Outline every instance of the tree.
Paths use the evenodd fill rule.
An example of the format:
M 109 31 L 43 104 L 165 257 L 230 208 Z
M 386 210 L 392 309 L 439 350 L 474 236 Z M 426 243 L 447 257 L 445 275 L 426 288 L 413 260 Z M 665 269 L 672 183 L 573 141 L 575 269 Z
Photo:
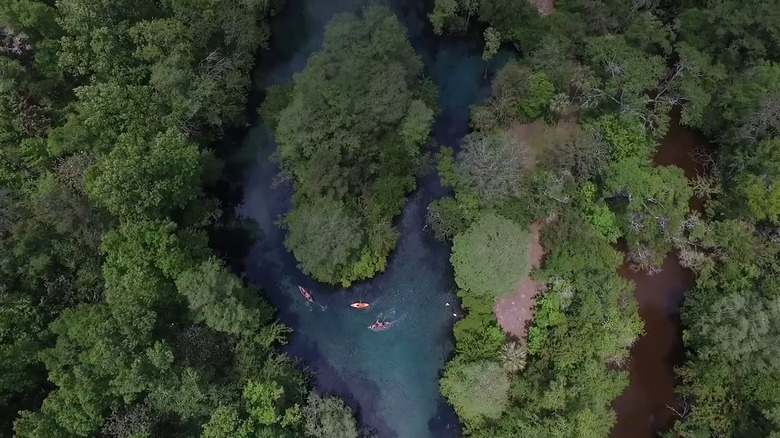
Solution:
M 735 177 L 735 189 L 734 198 L 738 205 L 745 205 L 750 218 L 754 220 L 769 220 L 776 223 L 780 220 L 780 185 L 777 180 L 780 176 L 780 138 L 774 138 L 757 143 L 750 157 L 746 157 L 743 162 L 744 170 Z M 737 208 L 740 213 L 745 212 L 745 209 Z
M 101 431 L 108 436 L 119 438 L 131 438 L 148 436 L 154 425 L 154 420 L 146 404 L 134 404 L 113 413 L 106 422 Z
M 482 213 L 476 222 L 469 227 L 467 231 L 454 237 L 451 261 L 455 271 L 455 280 L 459 287 L 477 295 L 499 296 L 511 293 L 516 283 L 529 272 L 529 268 L 527 236 L 517 224 L 494 213 Z
M 434 201 L 427 207 L 426 222 L 426 227 L 429 227 L 437 239 L 442 240 L 451 240 L 453 237 L 466 230 L 477 216 L 478 202 L 476 197 L 465 195 L 456 195 L 455 198 L 447 197 Z
M 54 156 L 61 156 L 77 152 L 92 154 L 96 152 L 105 153 L 110 152 L 116 145 L 122 133 L 131 133 L 137 136 L 132 141 L 143 141 L 152 137 L 163 128 L 161 117 L 166 111 L 159 102 L 151 86 L 124 86 L 113 83 L 99 83 L 94 85 L 79 87 L 73 91 L 78 99 L 73 112 L 69 114 L 65 124 L 54 129 L 48 137 L 47 148 Z
M 87 172 L 87 188 L 90 195 L 95 202 L 106 207 L 114 215 L 122 219 L 154 219 L 163 217 L 178 208 L 182 208 L 200 194 L 201 153 L 195 145 L 189 142 L 183 134 L 170 130 L 160 134 L 149 143 L 130 134 L 121 135 L 116 147 Z
M 780 105 L 780 63 L 762 61 L 752 68 L 745 72 L 734 72 L 726 88 L 717 92 L 715 111 L 707 132 L 711 132 L 712 129 L 724 131 L 722 135 L 729 141 L 757 141 L 780 134 L 780 116 L 778 116 Z
M 435 33 L 441 35 L 445 30 L 449 32 L 463 32 L 467 30 L 472 16 L 476 15 L 479 4 L 479 0 L 436 0 L 432 12 L 428 15 L 434 29 Z
M 283 395 L 284 391 L 282 387 L 275 382 L 266 383 L 251 381 L 244 387 L 244 397 L 248 405 L 248 413 L 250 418 L 262 425 L 270 425 L 276 423 L 279 418 L 276 406 L 278 399 Z
M 572 134 L 561 139 L 554 140 L 544 151 L 543 162 L 549 166 L 559 175 L 569 176 L 578 182 L 587 180 L 602 173 L 610 154 L 609 145 L 599 130 L 588 127 L 578 127 Z
M 776 59 L 780 50 L 777 37 L 780 33 L 778 25 L 778 12 L 771 1 L 752 1 L 747 4 L 737 1 L 722 1 L 704 0 L 684 9 L 679 15 L 679 31 L 681 40 L 699 49 L 704 50 L 717 56 L 721 62 L 734 69 L 750 64 L 760 59 Z
M 199 232 L 176 230 L 176 225 L 169 221 L 128 223 L 106 234 L 100 249 L 107 255 L 103 270 L 103 274 L 108 290 L 106 301 L 116 306 L 124 305 L 129 303 L 142 304 L 151 308 L 158 306 L 169 306 L 177 302 L 174 281 L 180 275 L 205 257 L 207 253 L 205 236 Z
M 427 142 L 430 136 L 430 132 L 434 117 L 434 110 L 428 107 L 423 101 L 418 99 L 411 102 L 409 109 L 400 127 L 400 135 L 405 145 L 411 149 L 413 154 L 418 146 Z
M 502 366 L 508 373 L 516 373 L 525 369 L 527 362 L 527 349 L 522 345 L 515 342 L 507 342 L 502 346 L 500 356 L 499 358 Z
M 708 53 L 700 50 L 684 42 L 679 42 L 675 48 L 679 58 L 679 67 L 683 68 L 684 73 L 679 80 L 677 87 L 683 98 L 681 104 L 681 122 L 686 125 L 697 127 L 705 130 L 709 125 L 710 106 L 715 96 L 713 92 L 720 87 L 721 82 L 725 79 L 727 75 L 725 67 L 719 63 Z
M 247 2 L 228 7 L 212 2 L 134 0 L 130 2 L 110 0 L 97 4 L 88 0 L 41 1 L 21 0 L 0 3 L 0 216 L 0 362 L 4 374 L 0 382 L 0 400 L 4 413 L 0 435 L 11 436 L 10 425 L 18 411 L 13 434 L 27 438 L 106 436 L 145 438 L 161 434 L 174 436 L 195 435 L 218 405 L 235 406 L 249 427 L 225 435 L 293 438 L 302 435 L 299 406 L 304 400 L 306 377 L 292 360 L 274 351 L 290 330 L 273 321 L 270 306 L 256 300 L 257 291 L 245 288 L 239 279 L 210 257 L 204 228 L 210 226 L 217 201 L 201 197 L 201 191 L 217 182 L 222 165 L 209 148 L 225 126 L 240 124 L 258 48 L 271 36 L 267 20 L 280 2 Z M 264 404 L 263 396 L 240 401 L 240 389 L 248 382 L 277 382 L 284 390 L 284 399 L 274 400 L 281 421 L 261 426 L 242 409 Z M 429 113 L 410 106 L 406 135 L 410 141 L 424 141 L 429 133 L 421 127 Z M 219 334 L 194 321 L 204 321 L 231 334 Z M 177 293 L 176 278 L 183 282 L 186 296 Z M 400 133 L 391 139 L 400 145 Z
M 516 196 L 526 167 L 526 156 L 527 152 L 525 144 L 514 139 L 509 131 L 495 131 L 487 133 L 483 132 L 472 133 L 465 138 L 462 151 L 458 155 L 457 165 L 458 177 L 465 190 L 475 193 L 484 205 L 490 205 L 509 197 Z
M 411 46 L 400 23 L 386 7 L 371 6 L 365 9 L 361 17 L 349 14 L 339 14 L 327 25 L 322 50 L 309 57 L 305 70 L 296 75 L 289 104 L 279 115 L 275 131 L 283 170 L 295 183 L 295 208 L 287 220 L 288 244 L 305 271 L 326 282 L 348 284 L 356 279 L 367 278 L 384 269 L 386 258 L 395 245 L 398 233 L 392 225 L 392 218 L 399 213 L 405 196 L 414 186 L 414 172 L 422 164 L 420 148 L 428 139 L 435 106 L 435 89 L 430 81 L 422 77 L 422 63 Z M 315 210 L 326 215 L 347 227 L 344 233 L 323 236 L 311 220 Z M 359 223 L 365 231 L 346 236 L 346 231 L 354 232 Z M 315 246 L 313 255 L 303 249 L 304 245 Z
M 41 347 L 42 329 L 36 320 L 37 316 L 29 300 L 23 296 L 0 293 L 0 406 L 5 407 L 13 396 L 24 393 L 34 387 L 40 377 L 39 369 L 40 363 L 37 354 Z
M 613 162 L 628 158 L 638 158 L 642 160 L 649 160 L 657 147 L 657 140 L 650 136 L 644 128 L 639 120 L 629 115 L 621 115 L 609 114 L 600 117 L 593 121 L 589 129 L 595 129 L 603 138 L 608 144 L 609 156 Z
M 285 245 L 297 258 L 303 271 L 322 281 L 330 281 L 341 278 L 339 270 L 354 262 L 363 243 L 364 235 L 361 230 L 359 221 L 351 214 L 343 204 L 321 201 L 317 203 L 306 203 L 298 206 L 285 217 L 284 223 L 288 230 L 285 240 Z
M 660 85 L 665 78 L 667 71 L 663 57 L 653 55 L 650 56 L 638 49 L 631 47 L 623 35 L 606 35 L 588 39 L 585 49 L 585 58 L 588 66 L 596 76 L 596 81 L 589 80 L 581 100 L 581 105 L 585 108 L 593 108 L 598 105 L 605 104 L 621 113 L 633 114 L 641 118 L 644 126 L 649 130 L 665 131 L 666 127 L 659 123 L 668 110 L 668 103 L 660 92 L 653 96 L 649 94 L 655 90 L 663 91 L 667 88 Z M 648 112 L 647 105 L 655 102 L 654 112 Z
M 309 394 L 306 405 L 302 408 L 302 412 L 306 436 L 316 438 L 357 438 L 358 435 L 356 423 L 349 408 L 339 399 L 334 397 L 321 398 L 313 392 Z
M 546 29 L 543 27 L 541 16 L 532 2 L 518 2 L 511 0 L 480 0 L 478 14 L 480 22 L 486 23 L 500 33 L 504 40 L 512 42 L 521 52 L 529 53 L 537 47 L 539 35 L 545 33 Z
M 176 281 L 178 291 L 186 297 L 196 320 L 202 321 L 208 326 L 216 330 L 239 335 L 254 333 L 258 327 L 270 323 L 274 313 L 265 302 L 263 308 L 258 308 L 257 291 L 246 287 L 240 279 L 229 271 L 216 259 L 212 258 L 202 263 L 198 268 L 184 272 Z
M 501 34 L 492 27 L 488 27 L 484 32 L 483 37 L 484 35 L 485 45 L 483 50 L 482 59 L 488 63 L 497 53 L 500 47 L 501 39 Z
M 542 116 L 549 107 L 551 100 L 555 94 L 555 90 L 554 86 L 545 73 L 535 73 L 528 78 L 528 89 L 526 94 L 519 103 L 518 114 L 521 120 L 526 121 L 530 121 Z
M 110 308 L 106 304 L 94 305 L 84 305 L 64 311 L 50 327 L 57 340 L 53 348 L 43 351 L 41 356 L 49 372 L 49 377 L 58 388 L 48 395 L 43 405 L 40 418 L 49 418 L 72 435 L 89 436 L 102 425 L 108 408 L 123 399 L 132 400 L 141 393 L 154 387 L 161 375 L 167 377 L 166 373 L 172 360 L 172 355 L 162 341 L 154 345 L 152 329 L 156 319 L 154 313 L 142 308 L 125 309 L 121 319 L 114 317 Z
M 224 406 L 219 406 L 212 414 L 210 419 L 204 426 L 201 438 L 224 438 L 240 436 L 239 431 L 244 432 L 239 414 L 235 408 Z
M 483 361 L 467 363 L 455 360 L 447 364 L 440 382 L 441 391 L 453 407 L 460 418 L 469 426 L 477 426 L 485 420 L 497 420 L 508 406 L 509 381 L 505 372 L 498 363 L 491 361 Z
M 693 194 L 682 169 L 674 166 L 649 167 L 639 159 L 635 158 L 611 162 L 607 167 L 605 183 L 605 197 L 619 202 L 618 219 L 630 249 L 629 257 L 638 269 L 648 269 L 661 264 L 668 251 L 672 248 L 671 244 L 681 237 L 683 221 L 689 210 L 689 201 Z

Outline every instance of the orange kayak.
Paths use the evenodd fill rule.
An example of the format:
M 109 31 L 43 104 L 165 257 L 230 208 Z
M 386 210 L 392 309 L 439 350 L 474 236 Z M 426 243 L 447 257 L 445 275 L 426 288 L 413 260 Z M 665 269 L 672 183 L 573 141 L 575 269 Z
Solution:
M 370 307 L 370 304 L 366 302 L 359 301 L 351 304 L 350 306 L 357 309 L 365 309 Z

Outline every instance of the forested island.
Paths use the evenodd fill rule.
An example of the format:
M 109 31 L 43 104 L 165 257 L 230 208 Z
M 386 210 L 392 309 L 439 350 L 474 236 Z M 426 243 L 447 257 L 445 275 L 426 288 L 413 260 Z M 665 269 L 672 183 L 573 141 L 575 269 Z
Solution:
M 203 437 L 425 438 L 429 437 L 617 437 L 620 412 L 639 340 L 654 333 L 635 291 L 636 278 L 663 274 L 671 262 L 695 278 L 683 301 L 663 310 L 681 355 L 658 362 L 674 375 L 674 399 L 641 413 L 649 424 L 627 426 L 631 436 L 780 438 L 780 37 L 780 4 L 777 0 L 611 1 L 442 0 L 362 4 L 309 0 L 220 2 L 177 0 L 8 0 L 0 9 L 0 437 Z M 685 154 L 691 166 L 659 160 L 659 145 L 681 128 L 705 140 Z M 244 205 L 286 203 L 271 209 L 279 240 L 241 211 Z M 449 267 L 417 258 L 398 281 L 400 257 L 440 250 L 449 250 Z M 259 131 L 274 139 L 267 167 L 246 158 Z M 249 246 L 294 270 L 295 278 L 245 260 Z M 268 198 L 250 200 L 253 166 L 262 171 Z M 449 278 L 457 298 L 422 274 L 433 271 Z M 288 54 L 274 43 L 309 40 Z M 468 125 L 449 129 L 459 112 L 468 112 Z M 282 80 L 266 81 L 279 66 L 292 70 Z M 422 389 L 417 392 L 388 394 L 388 385 Z M 257 276 L 274 277 L 273 286 L 260 289 Z M 372 313 L 348 308 L 351 301 L 364 302 Z M 338 337 L 328 350 L 315 337 Z M 448 354 L 426 356 L 432 345 L 441 346 Z M 406 415 L 415 428 L 399 428 L 399 416 Z M 424 360 L 439 376 L 418 373 Z M 449 77 L 469 79 L 469 85 L 449 85 Z M 447 336 L 429 336 L 443 327 Z

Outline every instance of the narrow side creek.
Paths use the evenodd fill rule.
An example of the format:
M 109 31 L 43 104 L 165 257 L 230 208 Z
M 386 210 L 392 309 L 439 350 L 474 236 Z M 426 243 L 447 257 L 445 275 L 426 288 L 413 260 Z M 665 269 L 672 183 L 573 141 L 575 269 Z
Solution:
M 636 286 L 635 294 L 639 307 L 639 312 L 645 324 L 645 333 L 632 348 L 629 367 L 630 383 L 624 392 L 612 405 L 617 413 L 617 422 L 612 432 L 613 438 L 651 438 L 657 436 L 657 432 L 667 430 L 677 418 L 671 408 L 679 408 L 679 403 L 674 392 L 677 381 L 673 368 L 684 360 L 679 312 L 685 293 L 694 287 L 694 277 L 692 272 L 682 267 L 675 254 L 669 254 L 662 265 L 662 271 L 654 275 L 631 271 L 626 264 L 621 269 L 621 275 L 635 282 Z M 681 126 L 676 114 L 668 132 L 661 143 L 654 158 L 654 164 L 660 166 L 675 165 L 683 169 L 687 178 L 691 179 L 704 170 L 693 159 L 692 153 L 698 149 L 706 147 L 707 141 L 694 130 Z M 696 209 L 701 207 L 693 198 L 690 207 Z

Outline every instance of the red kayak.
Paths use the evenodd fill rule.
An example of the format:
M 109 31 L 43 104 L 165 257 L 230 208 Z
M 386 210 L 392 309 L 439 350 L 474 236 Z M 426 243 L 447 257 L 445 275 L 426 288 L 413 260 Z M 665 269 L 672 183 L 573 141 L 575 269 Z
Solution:
M 355 302 L 350 305 L 352 308 L 361 309 L 365 309 L 370 307 L 370 304 L 366 302 L 358 301 L 359 302 Z
M 380 331 L 385 330 L 389 328 L 393 325 L 393 321 L 387 321 L 379 322 L 381 321 L 376 321 L 375 323 L 367 327 L 371 330 L 374 331 Z
M 314 303 L 312 296 L 310 291 L 299 285 L 298 287 L 300 292 L 309 303 Z

